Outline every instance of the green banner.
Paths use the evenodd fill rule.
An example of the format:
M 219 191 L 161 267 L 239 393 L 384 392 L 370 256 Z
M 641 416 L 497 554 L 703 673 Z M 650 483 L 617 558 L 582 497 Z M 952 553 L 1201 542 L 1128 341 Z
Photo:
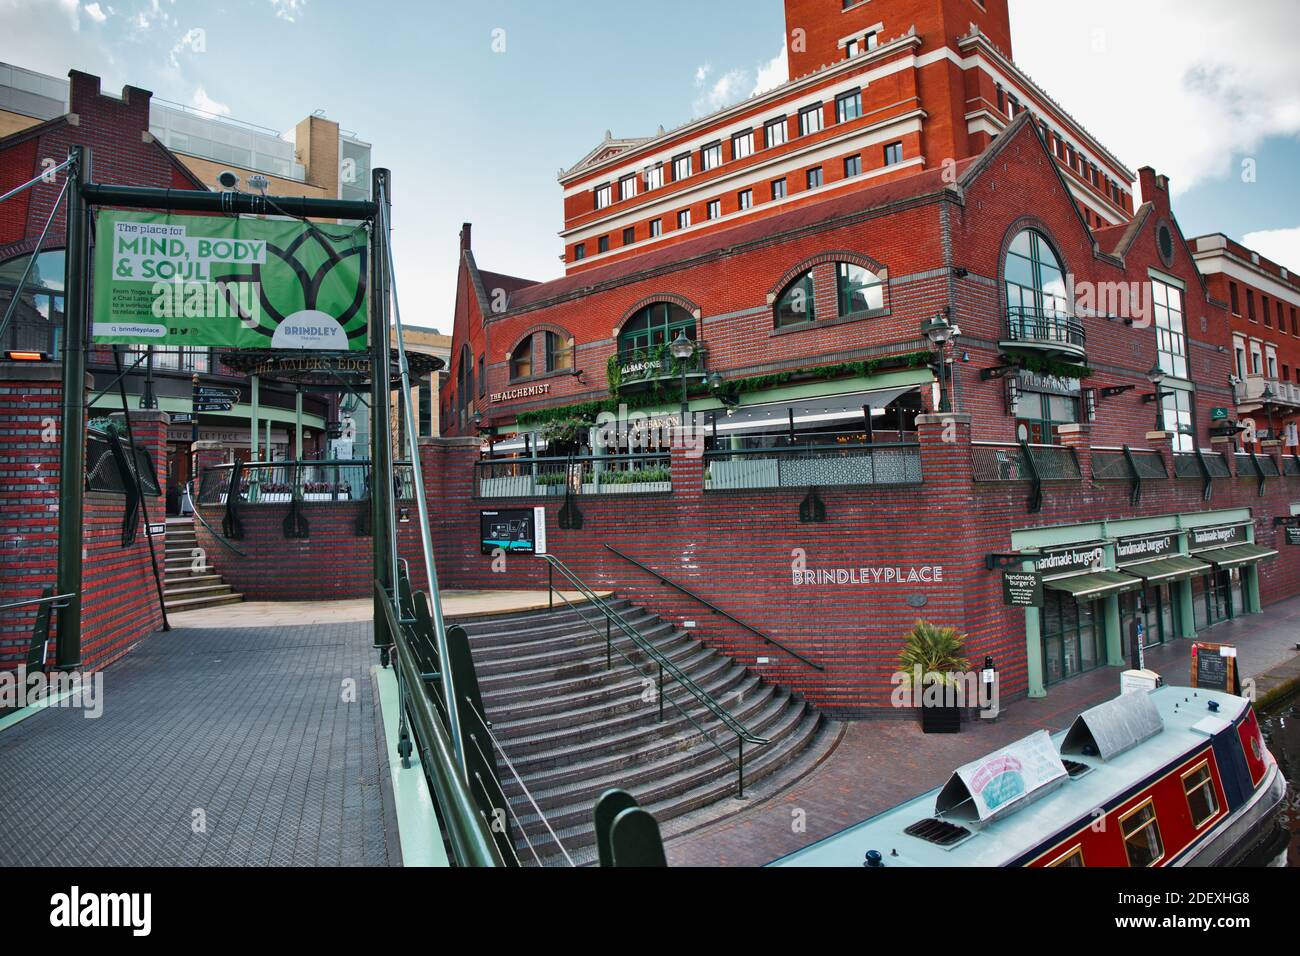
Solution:
M 129 212 L 104 209 L 99 213 L 94 264 L 93 340 L 100 343 L 236 348 L 359 350 L 367 348 L 367 299 L 368 235 L 364 228 L 300 221 Z

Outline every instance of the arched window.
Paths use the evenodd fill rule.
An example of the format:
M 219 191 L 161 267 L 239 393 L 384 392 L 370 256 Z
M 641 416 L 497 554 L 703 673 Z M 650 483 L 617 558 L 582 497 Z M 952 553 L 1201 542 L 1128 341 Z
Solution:
M 510 376 L 512 380 L 530 377 L 533 373 L 532 348 L 533 337 L 530 335 L 517 346 L 510 359 Z
M 813 272 L 810 270 L 792 282 L 777 299 L 775 310 L 775 323 L 777 328 L 815 321 Z
M 17 308 L 0 344 L 5 349 L 43 352 L 57 357 L 63 332 L 65 255 L 62 249 L 41 251 L 27 279 Z M 0 318 L 6 313 L 31 258 L 29 252 L 0 263 Z
M 1028 229 L 1019 233 L 1012 242 L 1007 254 L 1005 274 L 1009 313 L 1014 322 L 1018 319 L 1037 320 L 1064 316 L 1070 312 L 1063 267 L 1045 237 L 1035 230 Z
M 672 342 L 679 333 L 684 333 L 688 339 L 696 340 L 695 317 L 683 307 L 670 303 L 654 303 L 640 310 L 625 323 L 619 337 L 619 351 L 621 355 L 649 350 Z
M 884 286 L 882 280 L 874 273 L 863 267 L 849 263 L 837 263 L 837 283 L 839 307 L 839 315 L 844 316 L 859 313 L 884 309 Z

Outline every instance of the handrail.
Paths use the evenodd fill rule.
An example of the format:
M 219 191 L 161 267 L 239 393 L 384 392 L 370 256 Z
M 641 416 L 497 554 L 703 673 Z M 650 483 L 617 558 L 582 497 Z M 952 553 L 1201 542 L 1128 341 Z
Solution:
M 825 671 L 825 666 L 816 663 L 754 627 L 740 620 L 725 610 L 718 607 L 697 593 L 658 572 L 607 543 L 603 546 L 619 557 L 635 565 L 655 577 L 662 582 L 706 607 L 712 612 L 723 617 L 807 665 L 819 671 Z
M 722 459 L 734 456 L 767 456 L 791 455 L 803 453 L 832 452 L 842 455 L 860 452 L 873 452 L 879 450 L 920 449 L 920 442 L 895 442 L 891 443 L 866 443 L 839 445 L 790 445 L 777 447 L 732 449 L 724 448 L 705 451 L 705 459 Z
M 745 743 L 760 746 L 770 743 L 770 739 L 754 734 L 684 672 L 669 660 L 618 613 L 597 595 L 554 555 L 544 554 L 536 556 L 547 562 L 549 569 L 557 570 L 580 593 L 584 600 L 599 610 L 606 619 L 607 662 L 610 650 L 615 650 L 639 673 L 645 674 L 621 649 L 614 648 L 610 626 L 615 626 L 659 668 L 659 688 L 660 720 L 665 698 L 716 749 L 738 770 L 737 797 L 744 797 L 744 747 Z M 693 697 L 731 732 L 736 736 L 738 749 L 737 759 L 733 760 L 702 726 L 691 717 L 677 702 L 663 692 L 663 677 L 665 673 Z M 562 591 L 558 591 L 550 584 L 548 570 L 548 586 L 551 594 L 559 593 L 560 597 L 598 635 L 598 630 Z
M 455 759 L 447 732 L 426 690 L 425 680 L 403 626 L 394 612 L 391 597 L 377 580 L 374 585 L 380 597 L 396 652 L 394 662 L 401 683 L 415 692 L 403 695 L 413 724 L 422 762 L 434 790 L 439 815 L 445 827 L 455 861 L 460 866 L 499 867 L 505 865 L 488 824 L 484 818 Z
M 75 593 L 68 593 L 59 595 L 45 596 L 38 598 L 32 598 L 6 604 L 0 606 L 0 611 L 5 611 L 23 607 L 41 605 L 49 603 L 53 604 L 56 609 L 67 605 L 63 603 L 75 598 Z
M 247 558 L 247 554 L 231 544 L 221 535 L 215 531 L 202 515 L 199 509 L 197 500 L 191 488 L 195 479 L 190 479 L 185 485 L 192 507 L 192 514 L 218 542 L 238 556 Z

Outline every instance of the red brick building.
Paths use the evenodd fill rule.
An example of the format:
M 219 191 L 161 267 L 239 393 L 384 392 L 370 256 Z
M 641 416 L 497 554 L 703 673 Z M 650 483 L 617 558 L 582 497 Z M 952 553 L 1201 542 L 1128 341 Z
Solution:
M 515 558 L 504 577 L 493 572 L 481 514 L 545 508 L 549 548 L 601 586 L 636 594 L 838 713 L 863 714 L 885 707 L 902 635 L 919 615 L 966 631 L 972 660 L 994 657 L 1010 694 L 1044 695 L 1049 684 L 1097 666 L 1124 664 L 1136 632 L 1148 644 L 1176 639 L 1294 592 L 1300 570 L 1273 519 L 1290 518 L 1300 467 L 1272 445 L 1239 455 L 1234 445 L 1233 338 L 1226 295 L 1205 278 L 1170 206 L 1168 182 L 1148 167 L 1135 176 L 1013 64 L 1006 0 L 786 0 L 790 82 L 669 133 L 605 141 L 562 176 L 566 276 L 540 283 L 480 269 L 464 226 L 444 431 L 483 440 L 434 447 L 443 561 L 451 585 L 510 586 L 542 580 L 537 563 Z M 818 673 L 770 650 L 606 548 L 611 545 L 827 667 Z M 1037 607 L 1004 607 L 1001 568 L 1035 568 L 1047 585 Z M 664 438 L 685 406 L 703 449 L 694 455 Z M 586 515 L 580 529 L 557 527 L 561 495 Z M 609 416 L 644 415 L 632 429 L 608 428 Z

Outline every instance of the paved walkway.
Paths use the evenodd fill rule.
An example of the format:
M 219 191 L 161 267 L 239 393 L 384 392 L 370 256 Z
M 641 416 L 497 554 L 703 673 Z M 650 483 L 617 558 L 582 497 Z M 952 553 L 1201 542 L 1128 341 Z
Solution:
M 334 866 L 400 864 L 383 727 L 378 719 L 370 668 L 375 661 L 369 621 L 299 626 L 187 629 L 157 634 L 103 674 L 103 714 L 88 720 L 80 709 L 45 709 L 0 732 L 0 865 Z
M 674 866 L 758 866 L 790 853 L 946 782 L 954 768 L 1044 728 L 1052 732 L 1065 729 L 1079 712 L 1118 694 L 1120 668 L 1104 668 L 1050 689 L 1047 699 L 1012 702 L 998 720 L 966 723 L 960 735 L 923 735 L 914 719 L 861 721 L 848 724 L 842 742 L 816 769 L 786 790 L 716 824 L 666 840 L 668 862 Z M 1300 597 L 1270 606 L 1263 614 L 1225 623 L 1200 634 L 1197 639 L 1237 645 L 1243 677 L 1261 675 L 1297 658 L 1296 642 L 1300 640 Z M 1181 641 L 1147 652 L 1147 666 L 1163 675 L 1168 685 L 1188 685 L 1190 676 L 1190 641 Z

